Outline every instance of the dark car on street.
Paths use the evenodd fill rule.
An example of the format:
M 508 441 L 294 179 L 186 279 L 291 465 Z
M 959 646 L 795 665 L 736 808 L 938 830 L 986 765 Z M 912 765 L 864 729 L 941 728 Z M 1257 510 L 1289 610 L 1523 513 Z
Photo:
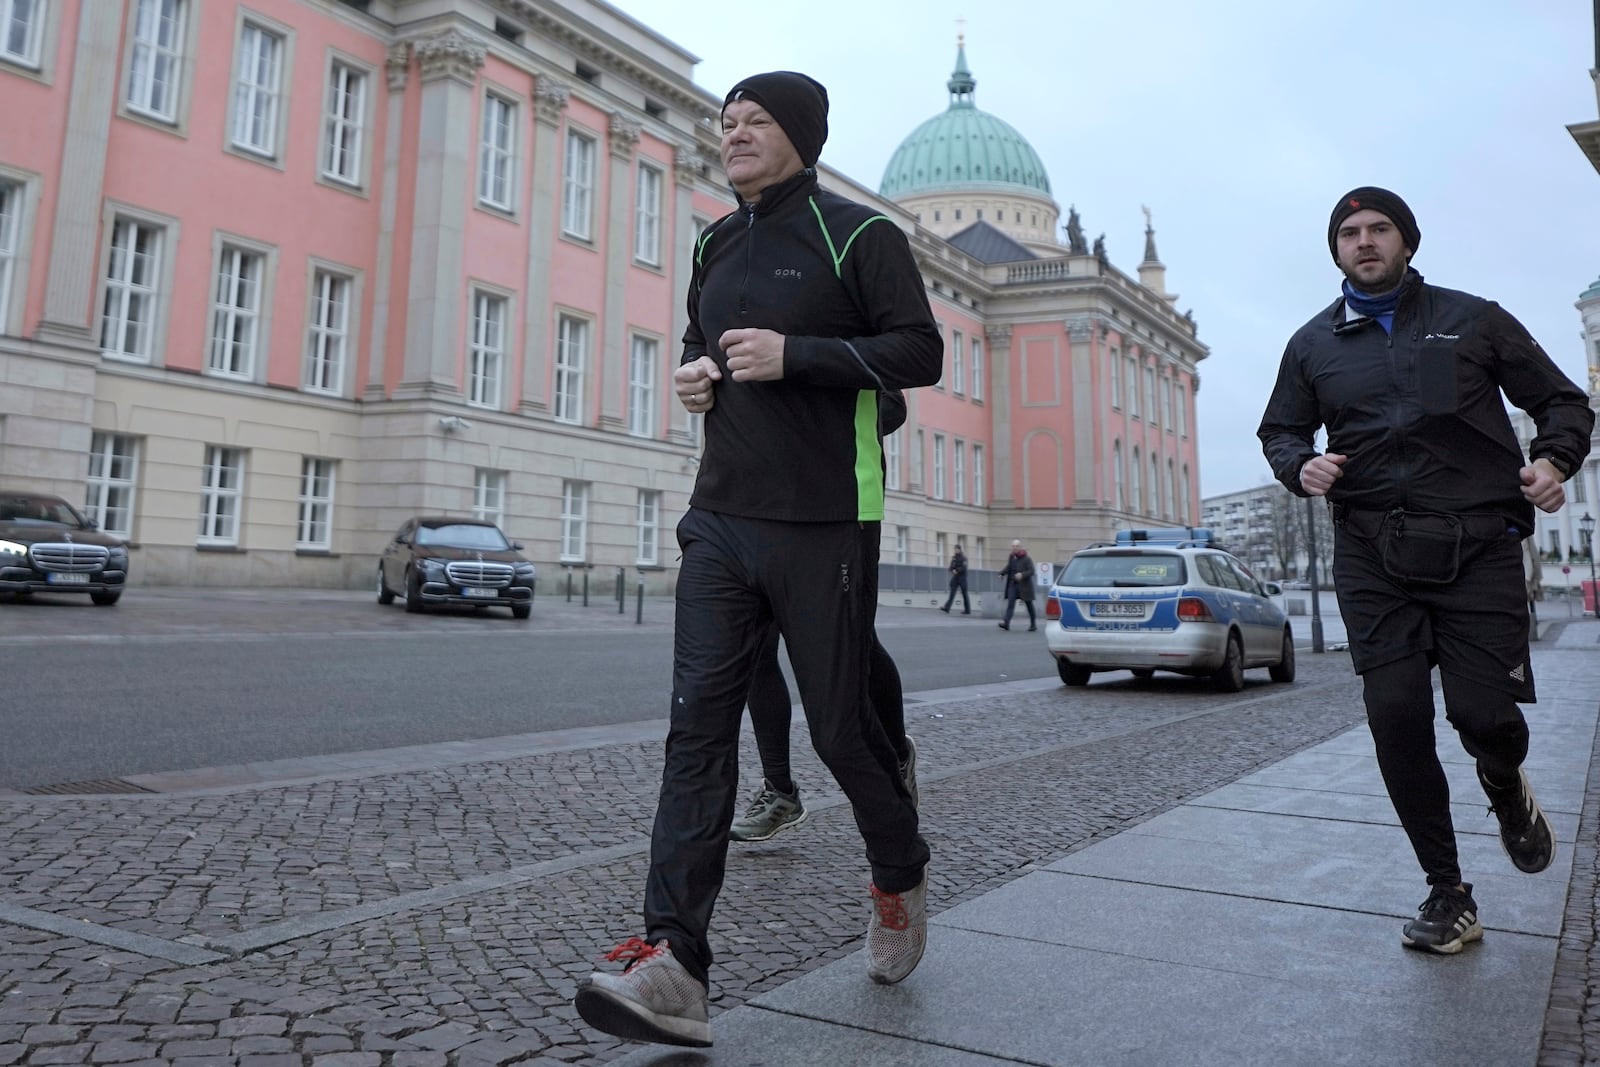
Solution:
M 536 567 L 519 554 L 522 545 L 510 542 L 493 522 L 468 518 L 433 516 L 408 519 L 383 551 L 378 565 L 377 592 L 379 604 L 391 604 L 398 595 L 404 598 L 407 612 L 422 612 L 427 606 L 444 604 L 507 607 L 515 619 L 529 618 L 535 586 Z
M 102 532 L 59 496 L 22 490 L 0 489 L 0 592 L 23 598 L 36 593 L 87 593 L 95 605 L 108 606 L 115 604 L 122 594 L 129 568 L 128 547 L 122 539 Z

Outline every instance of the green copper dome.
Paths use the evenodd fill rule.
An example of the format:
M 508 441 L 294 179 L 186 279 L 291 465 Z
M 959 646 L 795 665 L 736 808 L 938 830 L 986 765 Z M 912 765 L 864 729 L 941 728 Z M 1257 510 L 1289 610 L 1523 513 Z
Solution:
M 921 124 L 902 142 L 891 157 L 878 192 L 891 199 L 944 190 L 975 191 L 1017 189 L 1049 197 L 1050 187 L 1045 168 L 1031 145 L 1015 129 L 1002 120 L 976 108 L 973 99 L 976 82 L 967 67 L 963 44 L 958 47 L 956 68 L 947 84 L 952 98 L 947 111 Z

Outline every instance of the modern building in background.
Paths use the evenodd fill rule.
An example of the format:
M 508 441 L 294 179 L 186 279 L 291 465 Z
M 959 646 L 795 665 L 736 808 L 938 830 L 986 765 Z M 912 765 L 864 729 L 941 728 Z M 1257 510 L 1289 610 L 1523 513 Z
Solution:
M 691 490 L 701 430 L 669 388 L 685 325 L 684 296 L 695 235 L 734 205 L 717 161 L 717 96 L 692 83 L 695 56 L 600 0 L 0 0 L 0 483 L 81 498 L 101 526 L 132 541 L 137 583 L 354 587 L 375 582 L 377 552 L 411 514 L 471 514 L 496 520 L 549 575 L 564 566 L 635 570 L 653 593 L 671 589 L 677 560 L 671 532 Z M 945 110 L 913 130 L 893 156 L 877 192 L 824 167 L 823 184 L 880 209 L 909 235 L 947 345 L 942 384 L 913 393 L 907 427 L 890 439 L 885 561 L 942 565 L 959 539 L 976 566 L 997 566 L 1011 538 L 1026 538 L 1038 558 L 1057 558 L 1124 525 L 1183 525 L 1198 518 L 1196 366 L 1209 353 L 1166 285 L 1147 212 L 1143 258 L 1132 275 L 1113 266 L 1102 238 L 1089 245 L 1075 209 L 1064 228 L 1039 156 L 1013 128 L 975 107 L 976 84 L 959 44 Z
M 1307 530 L 1315 530 L 1319 582 L 1325 585 L 1330 581 L 1332 554 L 1332 525 L 1325 499 L 1314 499 L 1308 508 L 1307 499 L 1295 496 L 1274 481 L 1253 488 L 1204 498 L 1202 502 L 1200 526 L 1210 529 L 1223 546 L 1248 566 L 1257 577 L 1266 580 L 1303 579 L 1310 578 L 1310 543 Z

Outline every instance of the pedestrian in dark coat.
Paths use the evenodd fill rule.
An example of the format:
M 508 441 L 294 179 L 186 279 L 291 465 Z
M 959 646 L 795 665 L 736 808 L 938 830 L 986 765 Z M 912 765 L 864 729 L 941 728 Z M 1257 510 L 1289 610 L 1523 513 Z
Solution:
M 1011 555 L 999 573 L 1005 581 L 1006 605 L 1003 618 L 998 627 L 1009 631 L 1009 624 L 1018 600 L 1025 602 L 1030 620 L 1029 631 L 1036 631 L 1036 617 L 1034 605 L 1035 593 L 1034 585 L 1035 565 L 1022 543 L 1018 540 L 1012 542 Z
M 970 605 L 967 586 L 967 561 L 962 543 L 958 543 L 948 569 L 950 574 L 949 585 L 949 595 L 946 602 L 940 610 L 948 614 L 958 589 L 964 603 L 962 615 L 970 614 Z

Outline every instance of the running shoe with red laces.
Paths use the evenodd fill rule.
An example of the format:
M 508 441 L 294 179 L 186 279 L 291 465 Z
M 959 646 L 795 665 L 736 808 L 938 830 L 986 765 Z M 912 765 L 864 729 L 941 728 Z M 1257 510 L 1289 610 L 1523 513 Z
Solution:
M 708 990 L 675 959 L 666 940 L 651 945 L 636 936 L 610 950 L 605 957 L 609 961 L 630 960 L 622 975 L 596 973 L 579 983 L 574 1003 L 581 1017 L 594 1028 L 625 1039 L 694 1047 L 709 1047 L 712 1043 L 708 1019 Z
M 926 910 L 926 872 L 917 886 L 898 894 L 883 892 L 874 885 L 870 887 L 873 909 L 868 931 L 869 977 L 880 984 L 894 984 L 904 979 L 915 969 L 925 950 L 927 933 Z

